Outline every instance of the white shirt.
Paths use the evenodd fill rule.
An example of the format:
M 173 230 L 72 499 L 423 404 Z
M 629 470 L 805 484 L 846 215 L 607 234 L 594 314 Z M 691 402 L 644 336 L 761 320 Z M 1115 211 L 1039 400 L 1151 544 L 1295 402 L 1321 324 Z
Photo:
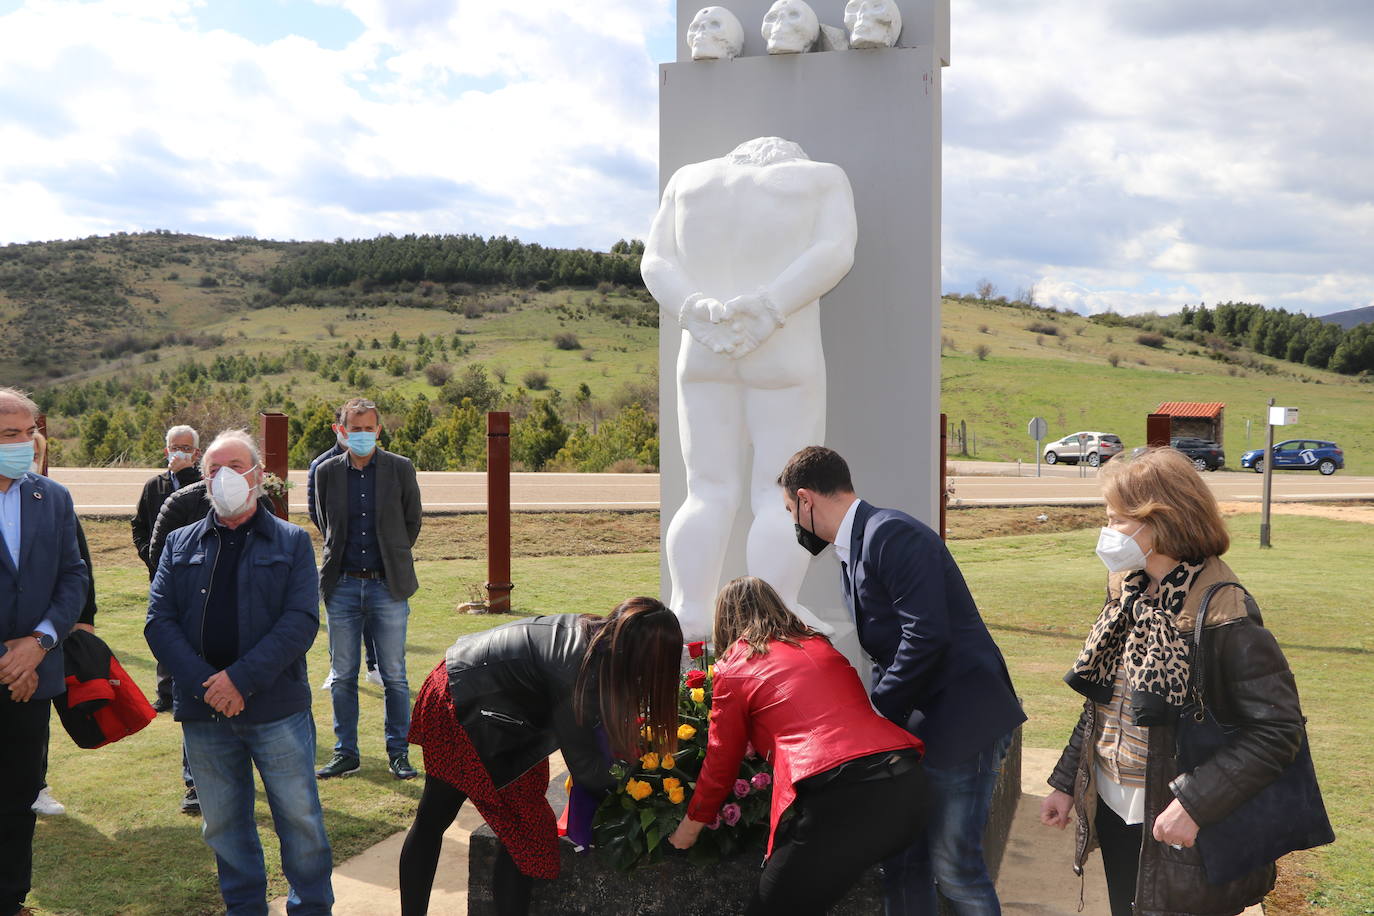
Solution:
M 856 498 L 850 505 L 838 528 L 834 544 L 835 554 L 847 566 L 849 562 L 849 558 L 853 524 L 857 509 L 862 500 Z

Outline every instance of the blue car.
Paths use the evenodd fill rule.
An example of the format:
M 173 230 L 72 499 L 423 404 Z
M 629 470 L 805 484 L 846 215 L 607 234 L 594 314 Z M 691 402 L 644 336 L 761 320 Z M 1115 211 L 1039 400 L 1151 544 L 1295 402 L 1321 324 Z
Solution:
M 1274 469 L 1316 470 L 1327 476 L 1344 467 L 1343 452 L 1334 442 L 1318 440 L 1298 440 L 1294 439 L 1275 444 L 1273 452 Z M 1246 451 L 1241 458 L 1241 466 L 1262 474 L 1264 467 L 1264 449 Z

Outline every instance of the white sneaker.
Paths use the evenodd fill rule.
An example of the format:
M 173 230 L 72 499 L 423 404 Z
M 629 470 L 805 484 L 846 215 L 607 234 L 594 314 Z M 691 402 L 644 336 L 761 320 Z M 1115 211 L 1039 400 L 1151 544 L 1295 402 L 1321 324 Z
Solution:
M 378 668 L 372 668 L 367 670 L 366 678 L 368 682 L 380 687 L 384 687 L 384 681 Z
M 330 690 L 335 680 L 335 673 L 331 668 L 327 677 L 320 687 L 321 690 Z
M 47 816 L 65 815 L 66 810 L 65 806 L 54 798 L 48 786 L 43 786 L 30 808 L 37 814 Z

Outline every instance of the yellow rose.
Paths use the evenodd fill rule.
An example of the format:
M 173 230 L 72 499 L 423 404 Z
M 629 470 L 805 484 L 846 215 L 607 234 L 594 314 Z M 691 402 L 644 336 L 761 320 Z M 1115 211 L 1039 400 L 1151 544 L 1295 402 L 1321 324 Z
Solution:
M 681 784 L 679 779 L 671 777 L 663 778 L 663 789 L 665 792 L 670 794 L 674 791 L 679 789 Z
M 573 785 L 573 781 L 571 775 L 568 775 L 565 781 L 565 792 L 570 791 Z
M 711 664 L 706 670 L 708 677 L 714 677 L 715 665 Z
M 644 799 L 651 795 L 653 790 L 651 785 L 647 782 L 634 779 L 629 779 L 626 784 L 626 791 L 636 801 Z
M 661 760 L 661 765 L 663 769 L 671 769 L 676 765 L 672 755 L 664 755 Z
M 668 796 L 671 803 L 675 805 L 680 804 L 684 801 L 685 793 L 684 789 L 679 787 L 673 789 L 668 792 Z
M 660 765 L 658 754 L 654 752 L 649 752 L 642 756 L 640 760 L 642 769 L 646 771 L 653 771 L 658 769 Z
M 704 688 L 695 688 L 690 691 L 690 695 L 693 702 L 699 703 L 703 703 L 705 698 L 705 693 Z
M 693 726 L 684 723 L 680 725 L 677 734 L 680 740 L 689 740 L 694 737 L 697 731 Z

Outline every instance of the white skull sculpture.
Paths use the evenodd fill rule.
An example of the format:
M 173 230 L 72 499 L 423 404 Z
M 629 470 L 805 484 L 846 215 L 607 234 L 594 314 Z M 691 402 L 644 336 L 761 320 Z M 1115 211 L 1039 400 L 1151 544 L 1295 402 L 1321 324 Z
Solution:
M 777 0 L 764 16 L 761 31 L 769 54 L 790 54 L 807 52 L 815 43 L 820 29 L 819 21 L 813 9 L 804 0 Z
M 711 6 L 699 10 L 687 28 L 687 41 L 693 60 L 733 59 L 741 53 L 744 43 L 743 27 L 735 15 L 723 7 Z
M 849 32 L 850 48 L 886 48 L 895 46 L 902 28 L 901 16 L 895 0 L 849 0 L 845 7 L 844 22 Z

